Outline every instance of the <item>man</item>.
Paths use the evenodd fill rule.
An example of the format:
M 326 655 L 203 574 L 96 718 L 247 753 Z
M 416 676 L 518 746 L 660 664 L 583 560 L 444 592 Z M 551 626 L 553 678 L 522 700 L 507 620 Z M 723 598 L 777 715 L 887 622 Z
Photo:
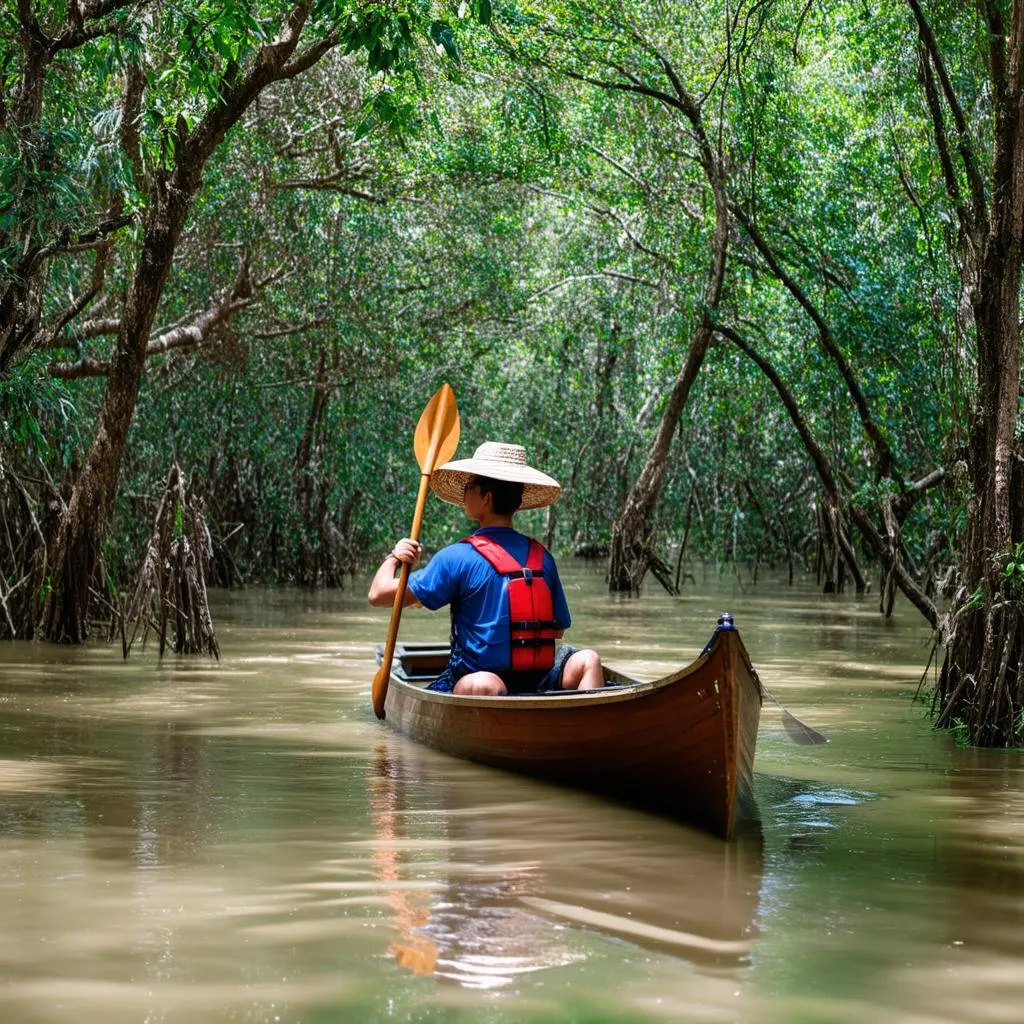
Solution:
M 450 462 L 433 471 L 431 486 L 441 500 L 464 507 L 467 517 L 480 525 L 471 537 L 440 550 L 425 568 L 410 574 L 404 604 L 420 604 L 432 611 L 449 604 L 452 612 L 452 651 L 448 667 L 430 689 L 489 697 L 554 689 L 595 689 L 603 686 L 603 673 L 597 652 L 554 645 L 572 623 L 554 559 L 541 545 L 513 529 L 513 516 L 517 510 L 544 507 L 558 498 L 561 486 L 550 477 L 527 465 L 523 447 L 489 442 L 478 447 L 472 458 Z M 367 597 L 374 607 L 392 606 L 398 583 L 396 572 L 404 561 L 414 567 L 422 554 L 419 543 L 407 538 L 398 542 L 375 574 Z

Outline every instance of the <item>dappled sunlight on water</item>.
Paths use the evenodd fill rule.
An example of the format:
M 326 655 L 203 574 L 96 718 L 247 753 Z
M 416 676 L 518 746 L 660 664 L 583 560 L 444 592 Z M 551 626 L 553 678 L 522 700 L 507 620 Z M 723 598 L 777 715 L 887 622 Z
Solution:
M 215 596 L 222 661 L 165 659 L 145 650 L 123 663 L 116 648 L 0 647 L 0 1020 L 17 1024 L 432 1021 L 823 1021 L 998 1022 L 1019 1020 L 1024 988 L 1024 764 L 1017 753 L 961 751 L 929 728 L 926 705 L 911 702 L 929 654 L 927 631 L 907 608 L 885 624 L 870 599 L 821 597 L 812 587 L 708 581 L 675 599 L 651 590 L 639 602 L 606 595 L 598 571 L 570 567 L 565 576 L 574 615 L 573 643 L 597 646 L 611 665 L 644 679 L 661 676 L 699 653 L 723 609 L 733 612 L 761 678 L 775 697 L 831 741 L 824 747 L 793 746 L 776 705 L 766 702 L 755 769 L 762 824 L 729 846 L 684 825 L 419 749 L 376 722 L 369 705 L 374 645 L 383 639 L 387 614 L 368 611 L 362 593 L 324 594 L 256 590 Z M 446 636 L 447 618 L 410 610 L 402 619 L 406 640 Z

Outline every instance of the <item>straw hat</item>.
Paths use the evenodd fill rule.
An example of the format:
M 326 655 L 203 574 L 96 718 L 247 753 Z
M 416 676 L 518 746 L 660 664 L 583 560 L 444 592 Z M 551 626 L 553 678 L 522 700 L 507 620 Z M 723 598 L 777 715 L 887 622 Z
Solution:
M 493 442 L 485 442 L 476 449 L 472 458 L 452 461 L 437 468 L 431 476 L 431 486 L 437 496 L 448 503 L 462 506 L 466 485 L 473 476 L 485 477 L 524 484 L 523 500 L 520 509 L 524 510 L 543 507 L 551 504 L 560 496 L 561 486 L 551 477 L 527 465 L 525 447 Z

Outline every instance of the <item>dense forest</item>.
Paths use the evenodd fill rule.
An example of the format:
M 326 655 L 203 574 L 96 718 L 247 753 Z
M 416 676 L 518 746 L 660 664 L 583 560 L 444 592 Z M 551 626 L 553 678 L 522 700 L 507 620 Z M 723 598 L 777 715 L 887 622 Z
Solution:
M 282 583 L 340 587 L 405 533 L 418 482 L 410 438 L 426 399 L 446 380 L 458 394 L 465 453 L 485 438 L 518 442 L 565 487 L 560 502 L 523 520 L 558 552 L 605 558 L 612 590 L 687 586 L 698 563 L 756 578 L 759 567 L 816 576 L 824 591 L 872 588 L 882 614 L 924 615 L 941 646 L 935 720 L 989 746 L 1024 742 L 1024 530 L 1021 485 L 1019 290 L 1024 206 L 1024 10 L 1012 2 L 732 0 L 695 5 L 637 2 L 69 0 L 11 0 L 0 20 L 0 637 L 79 643 L 135 602 L 154 563 L 154 523 L 169 547 L 184 535 L 206 584 Z M 426 517 L 427 546 L 450 541 L 464 525 L 449 513 Z

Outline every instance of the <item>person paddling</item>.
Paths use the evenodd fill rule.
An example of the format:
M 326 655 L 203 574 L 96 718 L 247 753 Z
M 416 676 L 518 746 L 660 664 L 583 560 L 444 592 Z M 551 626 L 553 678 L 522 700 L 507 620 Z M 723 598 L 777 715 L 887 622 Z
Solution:
M 554 479 L 528 465 L 524 447 L 488 441 L 477 448 L 472 458 L 449 462 L 434 470 L 429 484 L 440 499 L 463 507 L 468 517 L 480 525 L 472 535 L 439 551 L 424 568 L 409 575 L 404 605 L 419 604 L 433 611 L 449 605 L 452 619 L 452 648 L 448 666 L 429 689 L 460 694 L 495 696 L 563 689 L 598 689 L 604 684 L 601 663 L 596 651 L 556 644 L 572 621 L 554 559 L 538 542 L 515 530 L 512 519 L 518 510 L 545 507 L 557 499 L 562 489 Z M 382 562 L 371 583 L 368 596 L 372 607 L 392 606 L 398 586 L 396 572 L 404 562 L 415 567 L 423 550 L 417 541 L 404 537 Z

